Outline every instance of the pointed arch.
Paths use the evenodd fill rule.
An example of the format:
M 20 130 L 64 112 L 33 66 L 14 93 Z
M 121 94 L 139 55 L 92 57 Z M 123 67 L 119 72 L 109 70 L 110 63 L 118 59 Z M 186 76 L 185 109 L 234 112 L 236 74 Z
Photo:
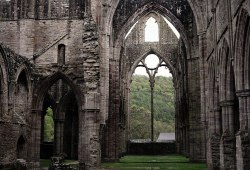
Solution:
M 201 5 L 197 3 L 204 3 L 202 2 L 198 2 L 191 0 L 187 0 L 193 12 L 197 27 L 198 32 L 201 33 L 206 29 L 206 24 L 205 15 L 200 15 L 203 13 L 201 9 L 200 8 Z M 105 21 L 105 25 L 104 28 L 111 28 L 110 25 L 112 25 L 112 23 L 113 17 L 118 6 L 121 0 L 113 0 L 111 6 L 112 4 L 112 8 L 108 11 L 108 18 L 106 23 Z M 106 31 L 111 32 L 111 29 Z
M 250 88 L 250 56 L 249 58 L 250 52 L 250 18 L 249 14 L 245 9 L 241 9 L 237 18 L 236 28 L 235 41 L 235 51 L 234 55 L 235 65 L 235 69 L 236 87 L 237 91 L 249 90 Z
M 151 54 L 155 54 L 158 58 L 163 60 L 166 64 L 168 68 L 172 74 L 173 76 L 173 78 L 174 80 L 176 75 L 175 70 L 173 66 L 170 61 L 163 57 L 162 58 L 162 54 L 159 52 L 153 49 L 151 49 L 149 50 L 135 61 L 132 66 L 128 74 L 126 75 L 128 76 L 127 79 L 130 80 L 131 80 L 133 74 L 136 68 L 142 59 L 146 57 Z M 128 82 L 130 82 L 129 80 Z
M 184 27 L 184 26 L 178 18 L 167 9 L 158 3 L 152 2 L 145 4 L 144 6 L 138 9 L 137 10 L 133 15 L 131 15 L 127 21 L 119 32 L 119 33 L 115 39 L 115 43 L 117 46 L 120 42 L 121 44 L 127 33 L 134 24 L 143 17 L 149 15 L 147 14 L 154 13 L 159 14 L 166 18 L 180 33 L 182 38 L 184 41 L 187 49 L 189 49 L 188 47 L 189 45 L 186 30 Z
M 27 155 L 26 154 L 26 141 L 23 135 L 22 135 L 18 138 L 16 146 L 17 150 L 16 148 L 16 152 L 17 156 L 16 154 L 17 159 L 25 159 Z
M 61 79 L 67 84 L 68 84 L 74 93 L 76 97 L 76 101 L 77 101 L 79 107 L 81 106 L 80 104 L 82 100 L 81 93 L 80 89 L 75 85 L 71 79 L 63 73 L 61 72 L 57 72 L 52 75 L 48 77 L 39 84 L 41 85 L 37 88 L 36 95 L 36 99 L 34 100 L 33 107 L 39 110 L 42 110 L 42 106 L 43 104 L 44 98 L 47 92 L 52 85 L 60 79 Z

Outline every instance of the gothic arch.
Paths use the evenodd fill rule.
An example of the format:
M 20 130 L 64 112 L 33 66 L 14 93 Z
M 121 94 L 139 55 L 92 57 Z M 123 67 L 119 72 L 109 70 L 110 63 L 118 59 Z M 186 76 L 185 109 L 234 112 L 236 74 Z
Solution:
M 26 76 L 25 77 L 27 88 L 30 93 L 31 89 L 30 91 L 31 87 L 31 71 L 27 66 L 23 64 L 24 65 L 22 65 L 18 68 L 14 78 L 15 78 L 15 82 L 18 82 L 18 80 L 22 74 Z
M 133 64 L 128 74 L 128 75 L 127 79 L 129 80 L 131 79 L 134 72 L 137 66 L 143 58 L 144 58 L 151 54 L 154 54 L 164 61 L 172 74 L 173 74 L 173 77 L 177 76 L 176 75 L 175 70 L 173 66 L 169 60 L 164 57 L 161 56 L 163 55 L 159 52 L 153 49 L 151 49 L 137 59 Z
M 80 109 L 80 104 L 82 100 L 81 95 L 80 96 L 81 92 L 80 89 L 75 85 L 71 79 L 63 73 L 61 72 L 56 72 L 56 73 L 48 77 L 44 80 L 41 83 L 38 87 L 36 91 L 36 98 L 34 101 L 36 102 L 32 103 L 35 105 L 33 107 L 39 110 L 42 110 L 42 107 L 44 99 L 45 96 L 50 87 L 56 82 L 61 79 L 67 84 L 68 84 L 74 93 L 76 97 L 77 102 Z
M 129 30 L 138 20 L 147 15 L 153 12 L 161 15 L 166 18 L 169 22 L 171 22 L 176 29 L 180 32 L 181 37 L 183 40 L 186 47 L 188 56 L 189 56 L 190 52 L 189 51 L 189 47 L 190 45 L 186 31 L 183 25 L 180 20 L 167 9 L 161 5 L 157 3 L 148 3 L 147 4 L 139 9 L 131 16 L 129 18 L 126 22 L 125 24 L 119 32 L 116 38 L 115 36 L 114 42 L 115 46 L 117 47 L 122 43 L 125 38 L 126 35 Z
M 26 152 L 26 147 L 27 141 L 22 134 L 18 139 L 16 143 L 17 151 L 16 149 L 17 154 L 16 152 L 17 156 L 16 154 L 17 159 L 25 159 L 27 155 L 26 154 L 27 150 Z
M 194 17 L 197 24 L 197 28 L 198 32 L 203 32 L 206 27 L 206 21 L 204 17 L 206 16 L 201 14 L 203 13 L 202 10 L 200 9 L 201 5 L 201 4 L 198 3 L 205 3 L 203 2 L 196 2 L 196 0 L 187 0 L 194 14 Z M 107 11 L 108 16 L 107 21 L 104 25 L 105 25 L 104 28 L 110 28 L 110 24 L 111 26 L 112 24 L 113 17 L 118 6 L 121 0 L 114 0 L 112 2 L 110 10 Z M 106 31 L 110 31 L 112 30 L 108 30 Z
M 65 132 L 68 136 L 69 133 L 65 131 L 72 129 L 70 128 L 65 128 L 63 123 L 69 123 L 69 121 L 63 116 L 67 115 L 62 112 L 68 112 L 67 109 L 73 109 L 68 105 L 72 102 L 77 106 L 73 108 L 75 113 L 73 118 L 77 121 L 74 126 L 81 128 L 84 123 L 84 117 L 82 109 L 81 91 L 73 81 L 68 76 L 61 72 L 57 72 L 48 77 L 42 81 L 36 90 L 33 106 L 36 110 L 40 110 L 40 111 L 44 110 L 43 105 L 44 100 L 46 95 L 47 95 L 49 90 L 55 83 L 59 82 L 58 86 L 60 93 L 56 106 L 53 110 L 54 127 L 54 140 L 52 144 L 54 154 L 60 154 L 64 153 L 64 142 L 69 139 L 63 137 Z M 72 158 L 76 158 L 80 159 L 84 151 L 76 148 L 82 147 L 83 143 L 83 138 L 74 138 L 74 140 L 77 145 L 74 145 L 74 149 L 72 149 L 66 154 Z M 65 84 L 67 84 L 66 89 L 70 88 L 71 93 L 75 101 L 68 99 L 68 93 L 65 94 L 63 93 Z M 85 135 L 85 132 L 81 131 L 74 131 L 78 134 L 78 136 L 82 136 L 83 132 Z M 43 152 L 40 153 L 44 156 L 49 156 L 43 153 Z M 42 121 L 41 116 L 37 121 Z M 43 134 L 41 130 L 39 135 Z M 38 144 L 42 141 L 37 141 Z M 51 156 L 52 152 L 48 154 Z M 73 141 L 73 137 L 71 136 L 71 137 Z M 77 136 L 77 135 L 76 134 L 73 136 Z M 67 102 L 67 104 L 64 103 Z M 68 154 L 71 153 L 71 155 Z M 69 115 L 71 114 L 66 114 Z M 68 117 L 71 118 L 73 117 Z
M 241 10 L 238 16 L 236 25 L 235 44 L 235 54 L 234 52 L 235 68 L 236 88 L 239 92 L 241 91 L 250 90 L 250 69 L 249 71 L 250 63 L 250 57 L 249 59 L 250 51 L 250 18 L 249 14 L 245 9 L 241 9 Z

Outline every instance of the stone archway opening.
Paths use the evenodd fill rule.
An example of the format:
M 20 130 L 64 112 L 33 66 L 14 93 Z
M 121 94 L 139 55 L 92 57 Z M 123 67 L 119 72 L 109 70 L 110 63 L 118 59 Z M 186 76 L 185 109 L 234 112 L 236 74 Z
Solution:
M 199 47 L 197 35 L 197 27 L 194 15 L 188 1 L 179 1 L 174 4 L 167 1 L 144 1 L 140 3 L 125 0 L 119 2 L 112 18 L 112 28 L 111 40 L 114 47 L 109 60 L 109 94 L 110 98 L 109 103 L 109 118 L 107 121 L 107 125 L 105 144 L 106 148 L 113 149 L 102 155 L 108 159 L 117 159 L 128 151 L 126 147 L 129 136 L 128 132 L 129 122 L 128 118 L 129 110 L 129 98 L 130 84 L 133 72 L 139 63 L 141 59 L 151 53 L 155 53 L 163 59 L 173 75 L 173 80 L 175 97 L 175 116 L 176 152 L 182 154 L 191 158 L 191 160 L 201 161 L 205 160 L 205 134 L 203 134 L 203 126 L 201 122 L 200 101 L 200 86 L 199 58 L 198 53 L 194 53 L 194 49 Z M 145 25 L 152 16 L 158 24 L 159 42 L 145 42 Z M 171 22 L 179 32 L 180 37 L 176 35 L 170 27 Z M 118 128 L 114 131 L 110 128 L 114 126 Z M 200 121 L 191 121 L 192 119 Z M 115 142 L 111 139 L 117 139 Z M 117 146 L 115 149 L 111 146 Z
M 143 58 L 137 66 L 132 77 L 132 81 L 130 85 L 129 98 L 129 121 L 128 119 L 129 125 L 129 141 L 140 142 L 173 142 L 174 138 L 170 141 L 164 141 L 164 139 L 159 139 L 160 134 L 164 136 L 165 135 L 172 135 L 175 131 L 174 119 L 175 115 L 174 95 L 173 79 L 171 74 L 165 62 L 155 54 L 150 54 Z
M 43 113 L 41 119 L 41 150 L 40 154 L 41 158 L 45 159 L 49 159 L 53 156 L 59 157 L 63 157 L 64 159 L 77 160 L 78 158 L 78 153 L 79 121 L 78 106 L 76 98 L 74 93 L 70 86 L 67 82 L 62 79 L 58 79 L 54 84 L 52 84 L 46 93 L 47 93 L 44 98 L 43 107 Z
M 25 154 L 26 150 L 26 142 L 23 136 L 21 136 L 18 138 L 17 145 L 17 159 L 24 159 L 26 156 L 26 152 Z
M 175 90 L 173 84 L 173 78 L 170 70 L 165 68 L 170 67 L 173 74 L 175 69 L 170 61 L 170 57 L 176 59 L 179 40 L 179 33 L 167 19 L 158 13 L 153 12 L 141 18 L 126 37 L 124 44 L 125 49 L 124 55 L 133 56 L 133 58 L 131 57 L 133 65 L 126 74 L 133 83 L 128 83 L 129 89 L 128 99 L 129 103 L 128 109 L 129 145 L 128 149 L 131 154 L 134 147 L 130 147 L 133 143 L 148 142 L 152 143 L 160 140 L 163 142 L 162 136 L 165 136 L 167 141 L 167 137 L 172 137 L 171 142 L 175 142 L 175 108 L 175 96 Z M 134 54 L 125 50 L 133 51 L 138 47 L 142 48 Z M 165 153 L 174 153 L 175 151 L 174 145 L 172 145 L 171 151 L 165 151 Z M 138 81 L 144 81 L 144 85 L 140 84 L 139 86 L 146 86 L 144 87 L 133 87 L 138 85 Z M 137 74 L 144 75 L 144 78 L 135 76 Z M 144 37 L 141 41 L 136 35 Z M 167 90 L 163 85 L 171 86 Z M 162 153 L 164 152 L 156 151 L 154 153 Z M 163 114 L 166 109 L 168 113 Z M 169 112 L 170 107 L 173 110 Z M 149 32 L 147 32 L 147 26 L 148 27 Z M 170 50 L 167 46 L 171 46 Z M 143 53 L 143 57 L 139 55 Z M 139 132 L 139 136 L 135 134 Z M 141 96 L 138 97 L 139 92 Z M 163 53 L 164 50 L 167 53 Z M 153 152 L 147 154 L 152 154 Z M 142 106 L 135 105 L 137 104 Z

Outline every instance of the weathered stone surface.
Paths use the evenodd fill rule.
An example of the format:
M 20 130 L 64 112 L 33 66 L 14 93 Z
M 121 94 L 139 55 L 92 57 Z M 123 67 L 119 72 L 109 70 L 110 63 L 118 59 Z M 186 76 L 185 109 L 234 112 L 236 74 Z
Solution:
M 44 144 L 43 138 L 46 109 L 51 106 L 54 112 L 55 130 L 54 155 L 61 155 L 66 153 L 70 158 L 78 159 L 81 166 L 87 169 L 98 168 L 102 159 L 111 160 L 116 160 L 126 152 L 129 93 L 129 88 L 132 73 L 141 59 L 151 53 L 156 54 L 165 61 L 173 76 L 176 98 L 176 151 L 185 155 L 194 161 L 207 161 L 208 169 L 239 169 L 246 170 L 250 169 L 249 161 L 250 97 L 249 49 L 250 45 L 250 25 L 249 21 L 250 5 L 249 0 L 236 0 L 232 1 L 212 0 L 102 0 L 36 0 L 0 0 L 0 7 L 0 147 L 0 168 L 13 168 L 18 158 L 25 159 L 27 163 L 28 169 L 39 169 L 40 146 Z M 149 17 L 154 17 L 159 25 L 160 42 L 144 42 L 145 23 Z M 181 35 L 180 40 L 176 37 L 162 16 L 166 17 L 177 28 Z M 134 23 L 137 23 L 131 33 L 126 37 L 127 33 Z

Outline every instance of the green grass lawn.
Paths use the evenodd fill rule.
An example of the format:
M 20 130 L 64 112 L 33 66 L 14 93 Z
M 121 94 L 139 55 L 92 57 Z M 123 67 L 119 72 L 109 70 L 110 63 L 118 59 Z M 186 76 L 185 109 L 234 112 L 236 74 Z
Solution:
M 188 159 L 182 156 L 172 155 L 174 156 L 126 156 L 120 159 L 119 162 L 115 163 L 102 163 L 102 168 L 116 170 L 167 170 L 205 170 L 206 168 L 206 164 L 198 163 L 190 163 Z

